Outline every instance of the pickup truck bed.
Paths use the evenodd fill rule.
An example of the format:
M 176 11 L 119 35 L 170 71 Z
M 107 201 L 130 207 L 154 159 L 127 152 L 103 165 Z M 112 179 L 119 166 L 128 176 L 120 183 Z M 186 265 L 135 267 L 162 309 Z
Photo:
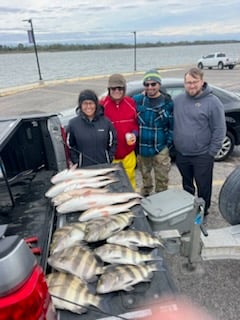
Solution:
M 165 266 L 165 270 L 159 272 L 155 272 L 152 281 L 148 283 L 141 283 L 136 285 L 134 290 L 129 292 L 121 291 L 104 295 L 109 303 L 109 315 L 120 315 L 124 318 L 123 314 L 131 312 L 149 307 L 149 304 L 156 302 L 159 297 L 164 295 L 173 293 L 176 289 Z M 128 179 L 123 169 L 120 167 L 119 171 L 114 172 L 114 177 L 118 178 L 118 182 L 112 184 L 107 188 L 112 192 L 125 192 L 132 191 L 132 189 Z M 152 232 L 146 217 L 140 205 L 131 208 L 137 214 L 131 227 L 132 228 L 145 231 Z M 108 319 L 108 315 L 104 316 L 101 312 L 93 311 L 97 309 L 91 308 L 92 309 L 85 314 L 81 315 L 81 319 L 85 320 L 104 319 Z M 72 213 L 59 216 L 57 223 L 59 225 L 64 225 L 67 223 L 78 221 L 79 213 Z M 61 311 L 59 319 L 63 320 L 78 319 L 78 315 L 65 311 Z M 101 167 L 109 167 L 106 165 L 99 166 L 94 166 L 94 168 Z M 161 255 L 160 250 L 158 255 Z M 113 318 L 118 320 L 118 317 Z
M 50 180 L 51 176 L 60 170 L 55 161 L 58 157 L 53 155 L 54 151 L 53 144 L 49 140 L 50 136 L 42 133 L 41 129 L 46 127 L 44 123 L 48 117 L 39 120 L 38 126 L 31 118 L 30 122 L 20 121 L 18 125 L 5 136 L 0 134 L 0 160 L 5 173 L 0 179 L 0 224 L 8 224 L 7 235 L 16 234 L 23 238 L 38 236 L 38 241 L 37 246 L 42 249 L 41 255 L 36 256 L 37 260 L 47 274 L 51 271 L 47 263 L 51 238 L 54 230 L 59 227 L 71 222 L 77 221 L 79 213 L 73 213 L 57 216 L 55 210 L 50 201 L 45 197 L 45 193 L 51 185 Z M 133 291 L 127 292 L 121 291 L 104 295 L 109 306 L 108 314 L 104 314 L 92 306 L 86 314 L 79 315 L 66 311 L 58 311 L 58 319 L 62 320 L 81 319 L 81 320 L 138 318 L 134 310 L 144 310 L 149 308 L 149 304 L 156 303 L 159 297 L 168 294 L 176 292 L 175 286 L 169 274 L 166 265 L 163 271 L 154 272 L 153 280 L 148 283 L 141 283 L 135 286 Z M 113 192 L 120 192 L 133 191 L 123 168 L 120 165 L 120 169 L 113 174 L 119 181 L 110 185 L 109 189 Z M 146 217 L 140 205 L 131 209 L 137 214 L 131 227 L 141 230 L 152 232 Z M 27 152 L 22 152 L 23 143 L 27 148 Z M 20 147 L 18 140 L 20 136 L 22 140 Z M 24 139 L 26 131 L 28 134 L 28 138 Z M 29 135 L 34 141 L 28 141 Z M 108 165 L 102 165 L 97 167 L 108 167 Z M 159 249 L 159 254 L 161 257 L 161 252 Z
M 51 205 L 44 195 L 50 184 L 50 178 L 53 174 L 53 171 L 48 171 L 41 169 L 38 171 L 34 171 L 30 170 L 24 174 L 17 177 L 9 184 L 15 201 L 14 207 L 9 200 L 9 195 L 6 189 L 6 186 L 3 179 L 0 180 L 0 192 L 1 196 L 0 207 L 0 224 L 8 224 L 6 235 L 11 235 L 16 234 L 23 238 L 34 237 L 38 237 L 38 242 L 32 245 L 35 247 L 40 247 L 41 251 L 41 255 L 36 255 L 38 262 L 46 272 L 47 264 L 48 248 L 54 220 L 54 212 Z

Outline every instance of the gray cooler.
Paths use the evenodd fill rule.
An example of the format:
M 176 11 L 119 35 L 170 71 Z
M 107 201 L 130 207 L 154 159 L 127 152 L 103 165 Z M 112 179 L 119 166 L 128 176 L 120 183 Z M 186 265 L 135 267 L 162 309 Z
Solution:
M 172 229 L 177 229 L 181 233 L 185 233 L 190 231 L 193 223 L 194 217 L 194 201 L 195 197 L 189 193 L 183 190 L 167 190 L 147 197 L 141 200 L 141 205 L 145 213 L 148 217 L 153 232 Z

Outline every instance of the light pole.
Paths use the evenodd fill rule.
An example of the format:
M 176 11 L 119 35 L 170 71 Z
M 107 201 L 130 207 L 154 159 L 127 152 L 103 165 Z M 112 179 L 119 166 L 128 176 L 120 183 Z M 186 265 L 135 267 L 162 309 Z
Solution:
M 134 71 L 136 71 L 136 31 L 131 32 L 133 33 L 134 37 Z
M 42 78 L 40 67 L 38 56 L 37 48 L 35 38 L 33 26 L 32 21 L 32 19 L 26 19 L 22 21 L 28 21 L 26 22 L 30 23 L 31 28 L 28 32 L 29 42 L 34 44 L 34 48 L 36 57 L 37 64 L 39 76 L 39 79 L 41 82 Z

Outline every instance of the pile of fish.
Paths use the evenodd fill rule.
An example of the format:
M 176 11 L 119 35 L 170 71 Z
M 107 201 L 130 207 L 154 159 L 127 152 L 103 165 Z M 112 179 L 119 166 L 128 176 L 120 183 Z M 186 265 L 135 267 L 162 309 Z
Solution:
M 105 169 L 68 169 L 57 174 L 51 180 L 54 185 L 47 191 L 46 196 L 52 198 L 52 203 L 56 208 L 57 214 L 67 214 L 71 212 L 79 212 L 78 222 L 71 223 L 57 229 L 53 234 L 48 261 L 53 270 L 47 277 L 49 291 L 53 298 L 53 302 L 56 308 L 68 310 L 80 314 L 88 310 L 89 304 L 107 313 L 106 303 L 104 294 L 121 290 L 129 291 L 134 289 L 135 285 L 141 282 L 150 282 L 154 272 L 162 270 L 162 259 L 159 254 L 158 248 L 162 246 L 161 240 L 147 232 L 135 230 L 132 225 L 137 215 L 129 209 L 140 204 L 141 195 L 134 192 L 112 193 L 104 186 L 97 186 L 98 182 L 107 181 L 111 183 L 118 180 L 111 175 L 118 167 L 112 167 Z M 87 181 L 91 180 L 91 184 L 95 178 L 95 185 L 87 185 Z

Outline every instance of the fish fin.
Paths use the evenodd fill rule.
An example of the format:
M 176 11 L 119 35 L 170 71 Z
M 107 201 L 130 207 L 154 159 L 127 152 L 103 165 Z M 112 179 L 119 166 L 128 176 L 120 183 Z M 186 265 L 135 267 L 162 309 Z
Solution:
M 160 249 L 156 248 L 152 250 L 151 254 L 150 254 L 152 259 L 155 260 L 161 260 L 162 262 L 163 258 L 160 256 L 159 251 L 159 250 Z
M 122 290 L 126 291 L 130 291 L 134 290 L 134 287 L 129 285 L 130 286 L 128 286 Z
M 76 164 L 75 164 L 68 170 L 72 171 L 76 170 L 78 166 L 77 162 Z
M 151 267 L 149 268 L 153 271 L 166 271 L 166 268 L 164 268 L 163 263 L 163 261 L 161 260 L 158 260 L 156 261 L 147 262 L 146 265 L 146 266 Z
M 140 249 L 135 245 L 131 244 L 130 243 L 127 247 L 132 250 L 137 251 Z

